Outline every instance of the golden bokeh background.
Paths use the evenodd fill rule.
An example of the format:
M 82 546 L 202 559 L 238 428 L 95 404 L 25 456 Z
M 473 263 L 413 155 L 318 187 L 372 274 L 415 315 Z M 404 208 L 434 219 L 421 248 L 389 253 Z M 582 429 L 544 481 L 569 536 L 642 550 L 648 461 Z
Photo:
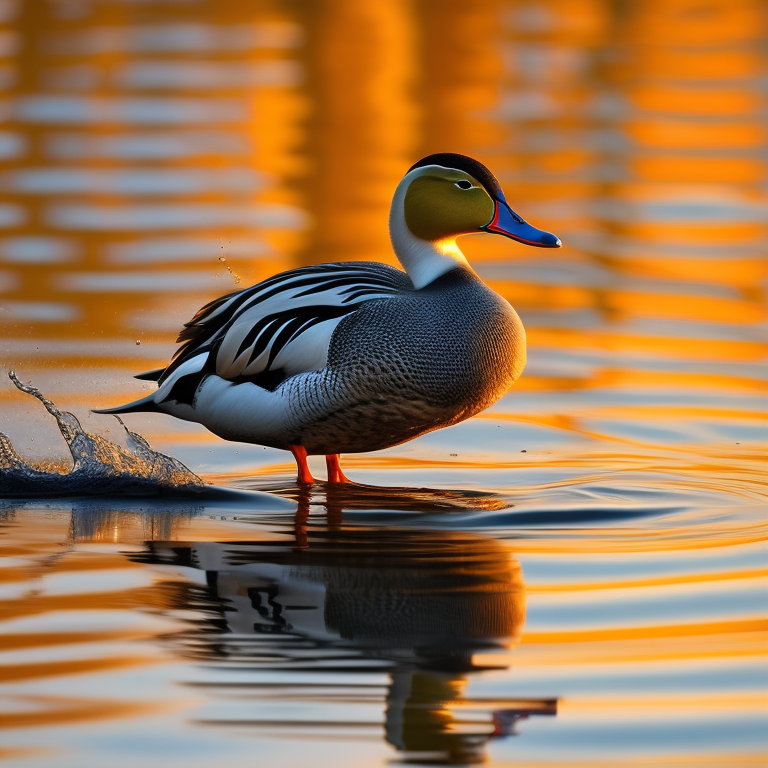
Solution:
M 423 498 L 414 492 L 330 502 L 320 491 L 305 521 L 311 547 L 369 526 L 371 553 L 399 517 L 373 518 L 376 510 L 436 515 L 428 534 L 409 522 L 433 551 L 461 551 L 454 568 L 446 554 L 441 578 L 468 579 L 481 592 L 507 574 L 514 585 L 517 632 L 512 655 L 489 648 L 486 666 L 496 671 L 475 675 L 414 675 L 410 683 L 368 670 L 326 678 L 325 658 L 275 634 L 264 658 L 255 653 L 235 694 L 229 656 L 215 666 L 221 626 L 248 616 L 248 592 L 276 539 L 284 542 L 270 567 L 295 557 L 292 516 L 228 517 L 214 504 L 165 506 L 119 499 L 90 504 L 67 500 L 0 510 L 0 527 L 9 557 L 3 573 L 0 728 L 12 736 L 0 760 L 34 768 L 162 761 L 209 765 L 211 759 L 285 765 L 384 765 L 397 757 L 382 736 L 385 706 L 390 713 L 411 712 L 435 749 L 474 746 L 463 755 L 522 768 L 573 766 L 707 766 L 720 768 L 765 764 L 767 287 L 768 287 L 768 10 L 764 0 L 0 0 L 0 370 L 12 368 L 63 407 L 72 409 L 90 430 L 116 435 L 112 420 L 87 411 L 143 395 L 149 386 L 131 375 L 165 363 L 181 324 L 208 300 L 278 272 L 313 262 L 369 258 L 393 263 L 386 224 L 392 192 L 405 170 L 422 155 L 455 150 L 479 158 L 497 174 L 515 211 L 556 234 L 564 247 L 558 251 L 531 249 L 487 234 L 460 241 L 473 267 L 517 308 L 528 330 L 529 365 L 514 390 L 490 411 L 412 443 L 344 461 L 351 478 L 373 485 L 483 490 Z M 286 453 L 228 444 L 198 427 L 138 413 L 129 425 L 209 479 L 247 486 L 285 482 L 294 470 Z M 22 452 L 38 459 L 62 452 L 63 443 L 39 406 L 0 376 L 0 425 Z M 526 739 L 494 740 L 492 710 L 515 709 L 515 696 L 557 697 L 557 718 L 532 718 L 520 728 Z M 425 563 L 423 548 L 395 552 L 409 580 Z M 307 673 L 295 676 L 269 666 L 282 655 Z M 219 558 L 221 567 L 204 569 L 195 557 Z M 247 711 L 252 732 L 232 724 Z M 216 612 L 230 598 L 244 611 Z M 396 743 L 392 720 L 386 720 L 386 740 Z M 318 559 L 317 570 L 348 566 Z
M 766 355 L 766 13 L 761 1 L 543 2 L 240 2 L 236 0 L 4 0 L 0 8 L 2 201 L 0 205 L 0 306 L 3 360 L 70 406 L 93 407 L 137 394 L 127 374 L 167 361 L 178 327 L 209 298 L 309 262 L 363 258 L 393 262 L 386 229 L 390 195 L 406 167 L 432 151 L 459 151 L 479 158 L 497 173 L 515 209 L 565 242 L 558 252 L 538 251 L 483 235 L 462 241 L 472 264 L 517 307 L 528 328 L 533 361 L 520 386 L 538 391 L 631 388 L 682 395 L 718 389 L 734 398 L 764 392 L 764 378 L 755 372 Z M 562 351 L 562 363 L 538 364 L 537 351 L 554 359 Z M 4 385 L 3 402 L 17 396 Z

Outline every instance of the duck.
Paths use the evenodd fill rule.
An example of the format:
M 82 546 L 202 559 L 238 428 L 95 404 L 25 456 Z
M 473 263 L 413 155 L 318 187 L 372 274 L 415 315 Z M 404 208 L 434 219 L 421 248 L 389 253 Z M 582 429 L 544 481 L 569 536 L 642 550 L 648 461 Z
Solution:
M 389 220 L 391 245 L 403 269 L 368 261 L 325 263 L 289 270 L 204 305 L 184 326 L 176 341 L 180 346 L 166 367 L 136 375 L 136 379 L 157 382 L 157 390 L 129 404 L 94 410 L 99 413 L 157 412 L 200 424 L 221 438 L 291 451 L 296 462 L 298 484 L 315 483 L 306 459 L 310 455 L 325 455 L 328 483 L 350 483 L 341 468 L 340 455 L 385 449 L 470 418 L 500 399 L 521 375 L 526 361 L 526 335 L 521 319 L 509 303 L 481 280 L 456 244 L 457 237 L 474 233 L 496 234 L 533 247 L 560 248 L 561 239 L 528 223 L 510 207 L 495 176 L 479 161 L 456 152 L 427 155 L 410 167 L 394 191 Z

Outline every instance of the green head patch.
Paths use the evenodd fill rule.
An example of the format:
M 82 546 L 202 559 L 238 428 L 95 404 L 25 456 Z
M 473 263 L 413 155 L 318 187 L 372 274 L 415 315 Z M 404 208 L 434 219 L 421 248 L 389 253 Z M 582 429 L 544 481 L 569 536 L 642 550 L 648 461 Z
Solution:
M 435 241 L 477 231 L 494 217 L 495 203 L 481 183 L 465 171 L 436 167 L 432 167 L 411 182 L 406 192 L 404 200 L 404 215 L 406 224 L 413 235 L 427 241 Z

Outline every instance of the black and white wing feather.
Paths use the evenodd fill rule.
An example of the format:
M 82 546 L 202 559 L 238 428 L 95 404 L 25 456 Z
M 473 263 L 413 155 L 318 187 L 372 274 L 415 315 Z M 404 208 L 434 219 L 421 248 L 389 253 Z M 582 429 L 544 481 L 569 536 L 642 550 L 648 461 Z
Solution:
M 320 369 L 325 366 L 331 334 L 343 317 L 356 311 L 363 303 L 413 291 L 413 286 L 404 272 L 382 264 L 366 262 L 349 262 L 305 267 L 279 274 L 248 289 L 219 298 L 205 306 L 187 323 L 177 339 L 182 344 L 171 363 L 158 377 L 160 387 L 178 389 L 175 381 L 193 374 L 213 373 L 232 382 L 251 381 L 271 389 L 290 375 Z M 154 371 L 143 376 L 154 378 Z M 176 400 L 180 392 L 169 395 Z

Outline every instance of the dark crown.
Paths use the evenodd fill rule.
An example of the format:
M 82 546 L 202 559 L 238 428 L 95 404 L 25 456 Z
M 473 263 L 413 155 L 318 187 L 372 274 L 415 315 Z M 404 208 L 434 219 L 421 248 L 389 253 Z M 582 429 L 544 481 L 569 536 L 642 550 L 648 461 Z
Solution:
M 422 159 L 409 168 L 409 172 L 417 168 L 433 165 L 466 172 L 482 184 L 486 190 L 494 199 L 503 196 L 502 190 L 495 176 L 481 163 L 467 156 L 456 153 L 435 153 Z

